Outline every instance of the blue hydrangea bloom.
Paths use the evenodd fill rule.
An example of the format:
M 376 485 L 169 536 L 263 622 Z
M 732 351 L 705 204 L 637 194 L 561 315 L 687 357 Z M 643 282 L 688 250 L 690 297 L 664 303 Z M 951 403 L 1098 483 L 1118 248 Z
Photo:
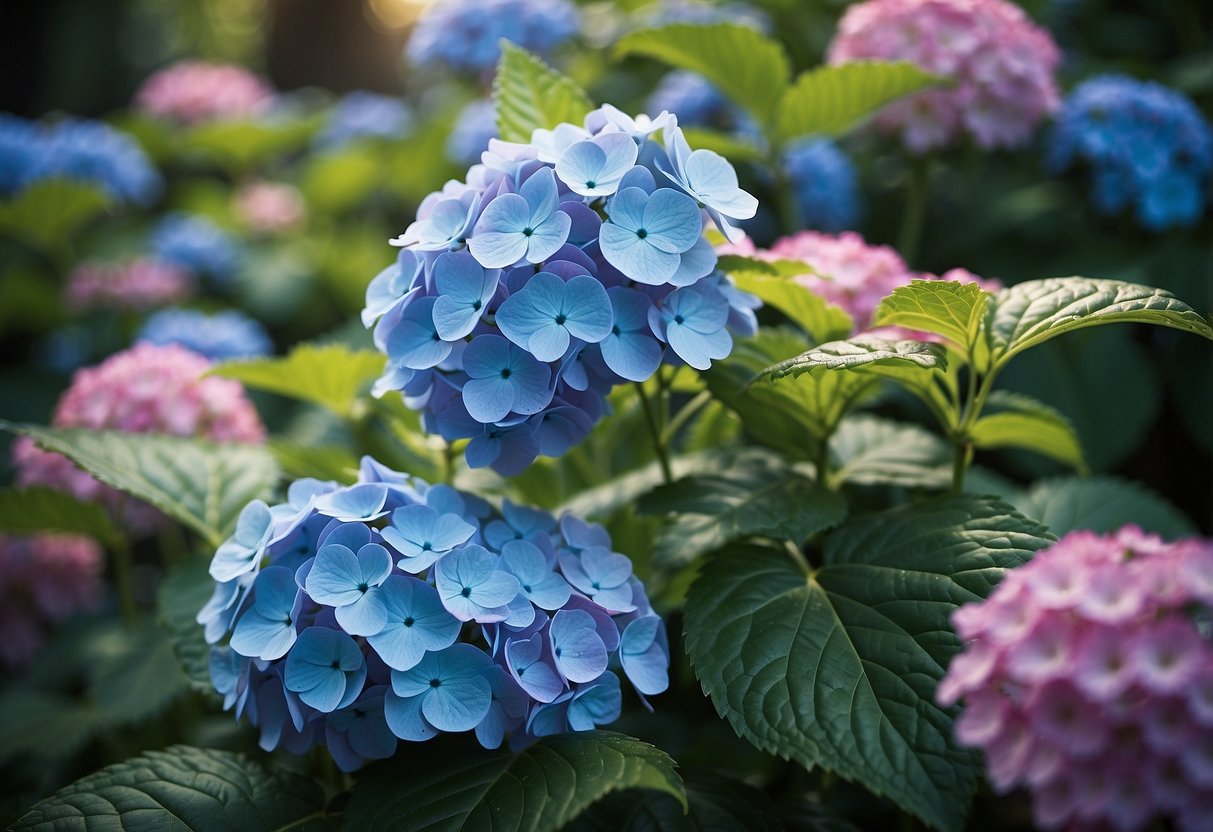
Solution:
M 737 290 L 728 277 L 716 270 L 717 255 L 704 234 L 710 226 L 735 236 L 733 223 L 753 217 L 757 201 L 742 189 L 729 162 L 709 150 L 691 150 L 673 114 L 632 117 L 606 104 L 587 115 L 582 125 L 567 124 L 536 131 L 528 144 L 493 141 L 463 182 L 452 181 L 422 201 L 415 221 L 390 243 L 402 249 L 396 261 L 371 281 L 361 319 L 388 360 L 373 394 L 401 391 L 408 405 L 423 411 L 424 428 L 450 441 L 467 439 L 466 459 L 472 467 L 489 466 L 506 476 L 521 472 L 540 454 L 561 455 L 582 440 L 606 409 L 606 397 L 615 384 L 646 381 L 665 363 L 705 368 L 731 350 L 732 334 L 752 334 L 757 298 Z
M 160 175 L 134 139 L 102 122 L 76 119 L 66 119 L 47 126 L 6 114 L 0 114 L 0 195 L 11 195 L 40 180 L 60 177 L 97 185 L 115 200 L 145 205 L 151 204 L 161 193 L 163 185 Z
M 1045 165 L 1056 173 L 1079 163 L 1089 168 L 1093 180 L 1092 198 L 1098 212 L 1112 215 L 1130 207 L 1139 223 L 1151 231 L 1195 225 L 1204 212 L 1208 181 L 1213 165 L 1213 131 L 1192 102 L 1182 94 L 1161 85 L 1118 75 L 1104 75 L 1082 82 L 1066 99 L 1049 136 Z
M 646 102 L 646 109 L 650 112 L 668 111 L 677 113 L 681 125 L 708 128 L 728 134 L 738 134 L 756 139 L 761 138 L 761 131 L 745 111 L 728 100 L 703 75 L 687 70 L 676 70 L 666 74 Z
M 333 150 L 344 146 L 355 140 L 366 138 L 397 140 L 407 137 L 413 129 L 414 117 L 409 107 L 401 99 L 365 91 L 354 91 L 343 96 L 333 107 L 323 128 L 317 133 L 314 142 L 318 147 L 328 150 Z
M 644 26 L 662 26 L 672 24 L 697 24 L 730 23 L 746 26 L 765 33 L 770 31 L 771 25 L 769 18 L 762 10 L 743 2 L 733 2 L 719 3 L 702 0 L 661 0 L 644 17 Z
M 795 194 L 801 220 L 804 226 L 829 232 L 837 232 L 854 228 L 858 223 L 861 213 L 861 203 L 856 171 L 852 161 L 829 139 L 809 139 L 795 144 L 784 154 L 784 166 Z
M 181 213 L 171 213 L 163 218 L 152 232 L 150 243 L 153 252 L 159 259 L 182 268 L 194 274 L 208 277 L 220 286 L 230 283 L 241 264 L 242 252 L 236 239 L 206 217 Z
M 470 166 L 480 161 L 481 155 L 488 147 L 489 141 L 497 137 L 496 106 L 492 100 L 476 100 L 465 106 L 456 119 L 446 143 L 446 155 L 451 161 L 461 165 Z
M 668 687 L 669 646 L 664 623 L 653 611 L 627 557 L 613 551 L 607 530 L 569 515 L 560 518 L 506 501 L 500 512 L 474 496 L 391 471 L 368 457 L 362 460 L 358 482 L 348 486 L 311 479 L 295 481 L 282 505 L 251 504 L 241 513 L 235 534 L 218 549 L 210 567 L 218 582 L 213 597 L 197 615 L 211 646 L 211 677 L 228 710 L 259 727 L 261 748 L 302 754 L 323 743 L 345 772 L 394 754 L 398 740 L 425 741 L 445 732 L 472 731 L 483 746 L 523 748 L 537 737 L 569 730 L 590 730 L 618 718 L 622 702 L 621 679 L 626 678 L 642 700 Z
M 580 17 L 574 4 L 565 0 L 445 0 L 430 5 L 410 36 L 406 51 L 409 60 L 416 66 L 439 64 L 452 70 L 474 73 L 493 68 L 500 56 L 500 42 L 503 38 L 533 52 L 546 55 L 576 35 L 580 29 Z
M 265 328 L 257 321 L 236 310 L 227 310 L 211 315 L 195 310 L 165 309 L 150 316 L 138 333 L 137 340 L 146 341 L 159 345 L 177 344 L 214 361 L 260 357 L 273 353 L 273 345 Z

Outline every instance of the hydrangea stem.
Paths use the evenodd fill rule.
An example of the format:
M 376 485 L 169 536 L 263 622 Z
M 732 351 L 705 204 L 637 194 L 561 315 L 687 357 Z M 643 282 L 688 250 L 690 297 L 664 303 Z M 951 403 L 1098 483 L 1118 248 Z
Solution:
M 127 627 L 134 627 L 137 615 L 133 586 L 133 563 L 130 545 L 125 535 L 116 535 L 111 547 L 112 563 L 121 612 L 124 623 Z
M 913 157 L 910 164 L 905 207 L 898 236 L 898 250 L 906 262 L 913 265 L 916 258 L 923 228 L 926 204 L 929 188 L 931 157 Z
M 659 421 L 659 412 L 655 411 L 649 396 L 645 391 L 643 383 L 636 382 L 635 386 L 640 400 L 653 443 L 654 450 L 661 467 L 664 482 L 669 483 L 673 482 L 672 470 L 669 458 L 668 447 L 663 436 L 662 426 Z

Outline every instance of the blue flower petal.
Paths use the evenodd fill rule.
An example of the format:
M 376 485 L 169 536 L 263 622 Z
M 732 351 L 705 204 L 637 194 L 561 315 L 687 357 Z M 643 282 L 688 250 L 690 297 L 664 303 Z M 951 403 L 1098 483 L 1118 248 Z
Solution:
M 644 616 L 629 623 L 622 633 L 620 651 L 620 658 L 623 669 L 628 678 L 640 693 L 647 695 L 659 694 L 668 688 L 669 649 L 664 624 L 658 616 Z
M 320 513 L 345 522 L 368 522 L 384 515 L 388 512 L 383 508 L 387 498 L 388 488 L 381 484 L 358 484 L 321 496 L 315 499 L 315 508 Z
M 505 659 L 510 673 L 522 688 L 536 701 L 547 703 L 552 701 L 564 691 L 565 684 L 550 663 L 550 654 L 547 649 L 547 640 L 542 633 L 536 633 L 528 639 L 507 639 L 505 646 Z
M 415 666 L 427 652 L 441 650 L 455 643 L 460 633 L 461 623 L 444 608 L 435 589 L 417 578 L 395 575 L 388 578 L 375 598 L 384 611 L 386 622 L 380 632 L 368 638 L 369 643 L 388 666 L 396 670 L 407 670 Z
M 452 344 L 442 339 L 435 326 L 434 309 L 437 298 L 421 297 L 408 306 L 398 323 L 393 327 L 387 339 L 386 350 L 390 359 L 407 368 L 418 370 L 431 368 L 441 363 L 451 354 Z
M 394 735 L 403 740 L 417 742 L 426 741 L 438 735 L 439 731 L 427 722 L 421 712 L 422 701 L 420 697 L 402 697 L 389 690 L 385 695 L 385 721 Z
M 593 617 L 584 611 L 564 609 L 556 613 L 551 620 L 549 634 L 551 651 L 557 668 L 562 676 L 572 682 L 587 682 L 597 678 L 605 671 L 608 663 L 608 654 L 602 640 L 597 633 L 597 627 Z
M 616 720 L 621 713 L 622 699 L 619 679 L 614 673 L 608 672 L 591 684 L 579 688 L 574 694 L 567 710 L 568 726 L 575 731 L 589 731 L 600 725 L 608 724 Z

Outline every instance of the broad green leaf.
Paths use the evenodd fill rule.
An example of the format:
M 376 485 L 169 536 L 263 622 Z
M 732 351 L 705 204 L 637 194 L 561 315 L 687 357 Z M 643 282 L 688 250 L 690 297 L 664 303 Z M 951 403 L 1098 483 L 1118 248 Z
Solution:
M 529 142 L 535 129 L 551 129 L 563 122 L 580 124 L 593 105 L 586 93 L 573 81 L 554 70 L 533 54 L 503 39 L 501 56 L 494 84 L 494 98 L 496 102 L 498 130 L 501 140 L 513 142 Z
M 95 734 L 98 727 L 95 710 L 85 702 L 56 691 L 39 690 L 23 687 L 11 687 L 0 696 L 0 713 L 4 713 L 4 719 L 0 721 L 0 764 L 19 758 L 23 765 L 44 766 L 49 763 L 67 759 L 81 750 Z
M 313 128 L 306 121 L 294 121 L 278 124 L 262 121 L 219 121 L 202 124 L 191 129 L 179 146 L 184 153 L 210 159 L 229 171 L 244 171 L 261 162 L 290 153 L 305 143 Z
M 711 150 L 728 159 L 735 164 L 743 162 L 761 163 L 766 159 L 763 149 L 753 142 L 741 137 L 726 134 L 704 128 L 684 127 L 683 132 L 689 146 L 695 149 Z
M 685 564 L 734 540 L 755 536 L 788 541 L 800 546 L 812 535 L 836 525 L 846 517 L 847 507 L 841 495 L 817 485 L 814 480 L 765 454 L 752 454 L 735 461 L 721 460 L 720 473 L 697 474 L 659 487 L 637 501 L 637 510 L 643 514 L 675 513 L 679 515 L 661 531 L 655 545 L 655 557 L 668 564 Z
M 383 372 L 384 356 L 373 350 L 353 350 L 341 344 L 318 345 L 301 344 L 285 357 L 223 362 L 213 368 L 209 373 L 239 380 L 248 387 L 321 405 L 343 416 L 351 415 L 360 392 Z
M 723 254 L 718 257 L 717 269 L 729 274 L 737 272 L 753 273 L 766 276 L 789 277 L 816 274 L 815 269 L 808 263 L 802 260 L 782 258 L 771 260 L 736 254 Z
M 567 827 L 568 832 L 725 832 L 744 829 L 748 832 L 784 832 L 776 808 L 762 790 L 739 780 L 708 772 L 697 772 L 691 775 L 684 774 L 689 805 L 689 814 L 677 800 L 665 793 L 648 790 L 630 789 L 610 795 L 592 806 Z
M 784 329 L 763 329 L 755 337 L 736 343 L 730 356 L 704 374 L 704 379 L 715 398 L 737 413 L 747 434 L 760 444 L 780 450 L 793 459 L 811 459 L 819 441 L 830 434 L 848 411 L 876 392 L 881 379 L 860 373 L 808 373 L 773 384 L 753 383 L 756 376 L 778 360 L 805 350 L 808 342 L 802 337 Z
M 91 663 L 88 696 L 106 725 L 126 725 L 140 722 L 158 714 L 185 693 L 190 684 L 174 655 L 172 645 L 167 635 L 154 621 L 146 620 L 135 630 L 115 631 L 97 642 Z
M 1197 531 L 1191 522 L 1167 499 L 1138 483 L 1109 476 L 1099 476 L 1090 478 L 1066 477 L 1039 481 L 1024 493 L 1009 496 L 1010 501 L 1025 515 L 1039 520 L 1055 535 L 1060 537 L 1070 532 L 1083 529 L 1101 533 L 1113 532 L 1128 524 L 1136 524 L 1148 532 L 1156 533 L 1169 540 L 1196 535 Z
M 471 751 L 466 747 L 433 742 L 409 747 L 409 753 L 371 767 L 360 776 L 345 813 L 346 828 L 427 832 L 488 829 L 505 829 L 534 832 L 557 831 L 601 797 L 616 790 L 637 787 L 660 790 L 675 797 L 686 808 L 686 795 L 673 761 L 664 752 L 644 742 L 614 732 L 596 731 L 565 734 L 548 738 L 516 754 L 505 751 Z
M 105 212 L 111 203 L 110 198 L 97 186 L 71 180 L 54 178 L 37 181 L 12 198 L 0 201 L 0 234 L 31 244 L 43 251 L 53 251 L 61 248 L 71 236 Z
M 222 444 L 162 435 L 21 426 L 0 424 L 31 438 L 45 449 L 62 454 L 101 481 L 145 501 L 202 535 L 210 545 L 217 546 L 231 531 L 242 508 L 252 500 L 267 497 L 278 478 L 278 470 L 271 454 L 265 448 L 251 445 Z
M 162 751 L 149 751 L 131 759 L 104 768 L 64 788 L 39 803 L 9 828 L 18 832 L 63 832 L 98 829 L 149 832 L 171 829 L 200 830 L 308 830 L 337 829 L 323 806 L 324 790 L 311 778 L 273 767 L 258 758 L 234 752 L 177 745 Z
M 866 60 L 831 66 L 822 66 L 801 74 L 783 96 L 779 104 L 777 130 L 778 141 L 785 142 L 807 135 L 838 135 L 846 132 L 890 102 L 944 80 L 905 61 L 890 62 Z
M 209 668 L 210 648 L 205 642 L 203 628 L 195 621 L 195 616 L 212 595 L 215 585 L 208 572 L 209 560 L 204 557 L 192 557 L 189 562 L 170 574 L 161 586 L 157 601 L 160 624 L 167 633 L 174 653 L 191 689 L 203 693 L 210 693 L 214 691 Z
M 1057 410 L 1026 395 L 996 391 L 987 402 L 986 413 L 973 424 L 968 435 L 976 448 L 983 449 L 1013 447 L 1034 451 L 1070 466 L 1084 473 L 1086 469 L 1081 443 L 1071 422 Z
M 362 142 L 352 147 L 338 152 L 314 155 L 306 164 L 301 185 L 309 210 L 331 214 L 342 214 L 358 206 L 383 180 L 383 162 L 373 148 L 369 148 Z
M 118 535 L 105 509 L 94 503 L 85 503 L 66 493 L 45 487 L 0 490 L 0 532 L 25 534 L 43 531 L 83 534 L 106 544 L 113 542 Z
M 1002 366 L 1014 355 L 1064 333 L 1086 327 L 1122 322 L 1146 323 L 1170 327 L 1213 339 L 1213 330 L 1205 318 L 1165 290 L 1121 281 L 1075 277 L 1061 277 L 1029 281 L 1005 289 L 994 295 L 986 313 L 986 336 L 994 366 Z
M 639 468 L 619 475 L 601 484 L 585 490 L 563 503 L 556 511 L 557 515 L 569 512 L 581 517 L 605 518 L 619 508 L 633 503 L 642 495 L 663 482 L 663 475 L 659 463 L 654 461 Z M 697 473 L 718 470 L 718 451 L 711 451 L 673 457 L 671 461 L 672 474 L 676 477 L 690 476 Z
M 789 278 L 751 272 L 732 272 L 731 277 L 738 288 L 756 295 L 765 303 L 776 308 L 808 333 L 817 343 L 828 342 L 847 337 L 855 324 L 849 313 Z
M 949 616 L 958 606 L 984 598 L 1008 569 L 1021 564 L 1052 541 L 1044 528 L 996 499 L 964 496 L 944 498 L 853 518 L 826 537 L 821 566 L 808 573 L 783 550 L 737 544 L 706 561 L 687 598 L 685 625 L 688 651 L 706 694 L 738 733 L 762 749 L 810 767 L 821 766 L 886 797 L 927 824 L 942 830 L 960 830 L 981 769 L 977 755 L 956 745 L 951 728 L 955 709 L 941 709 L 934 701 L 935 688 L 961 644 L 949 627 Z
M 312 477 L 323 480 L 334 480 L 348 485 L 356 480 L 359 463 L 358 457 L 347 448 L 339 445 L 310 445 L 276 437 L 269 440 L 268 446 L 282 470 L 284 478 L 290 479 Z
M 776 107 L 788 84 L 789 63 L 779 44 L 749 27 L 725 23 L 707 25 L 677 24 L 633 32 L 623 37 L 615 46 L 614 54 L 617 58 L 629 55 L 644 55 L 675 67 L 699 73 L 736 104 L 749 111 L 763 124 L 771 122 Z
M 938 334 L 946 339 L 963 355 L 967 355 L 971 345 L 976 341 L 990 295 L 974 283 L 964 284 L 953 281 L 915 279 L 907 286 L 899 287 L 882 300 L 873 318 L 875 326 L 895 326 Z
M 952 448 L 941 437 L 915 425 L 899 423 L 863 414 L 854 414 L 843 421 L 829 443 L 834 470 L 831 479 L 835 482 L 862 485 L 885 484 L 924 488 L 943 488 L 951 483 Z
M 825 370 L 833 371 L 838 370 L 862 371 L 884 364 L 900 365 L 927 370 L 943 370 L 947 368 L 946 350 L 941 345 L 909 340 L 896 341 L 860 336 L 851 339 L 828 342 L 812 348 L 799 355 L 765 368 L 760 375 L 773 381 L 789 377 L 795 378 L 804 374 L 813 374 Z

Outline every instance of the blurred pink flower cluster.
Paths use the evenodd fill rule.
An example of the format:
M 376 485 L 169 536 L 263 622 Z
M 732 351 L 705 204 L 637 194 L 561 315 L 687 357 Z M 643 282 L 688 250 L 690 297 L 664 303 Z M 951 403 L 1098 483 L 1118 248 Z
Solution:
M 250 228 L 256 232 L 268 234 L 291 230 L 302 222 L 306 213 L 305 203 L 299 191 L 291 185 L 266 181 L 254 181 L 242 187 L 235 195 L 235 210 L 240 219 Z
M 772 261 L 784 259 L 799 260 L 809 264 L 816 272 L 794 278 L 799 283 L 851 315 L 854 322 L 854 333 L 869 332 L 873 316 L 881 300 L 895 289 L 917 279 L 955 281 L 963 283 L 976 283 L 988 291 L 997 291 L 1002 285 L 996 280 L 981 278 L 964 269 L 952 269 L 942 275 L 913 272 L 897 251 L 888 246 L 868 244 L 859 233 L 848 231 L 837 235 L 811 231 L 803 231 L 777 240 L 768 250 L 757 249 L 747 237 L 739 243 L 718 248 L 721 253 L 735 253 Z M 907 337 L 927 339 L 928 335 L 883 327 L 872 334 L 890 337 Z
M 189 296 L 193 282 L 192 275 L 175 266 L 152 258 L 139 258 L 125 262 L 115 263 L 83 262 L 72 271 L 65 292 L 65 301 L 69 308 L 79 311 L 94 309 L 140 311 L 171 305 Z
M 826 57 L 831 65 L 866 59 L 907 60 L 928 71 L 953 79 L 951 85 L 923 92 L 889 106 L 877 117 L 877 125 L 889 132 L 898 132 L 909 151 L 920 153 L 954 142 L 967 133 L 982 148 L 1012 147 L 1025 143 L 1036 123 L 1059 106 L 1059 95 L 1054 77 L 1061 55 L 1048 32 L 1034 24 L 1018 6 L 1003 0 L 871 0 L 848 7 Z
M 52 422 L 55 427 L 165 434 L 224 442 L 260 443 L 265 439 L 265 428 L 239 382 L 216 377 L 202 377 L 211 365 L 206 359 L 177 345 L 157 346 L 142 341 L 125 351 L 115 354 L 97 366 L 77 371 L 68 390 L 59 399 Z M 145 533 L 156 528 L 163 518 L 157 511 L 102 484 L 61 455 L 38 449 L 30 439 L 22 438 L 15 443 L 13 453 L 20 485 L 43 485 L 71 493 L 81 500 L 103 502 L 133 533 Z
M 260 115 L 272 104 L 274 96 L 272 88 L 258 76 L 238 66 L 213 64 L 199 61 L 182 61 L 154 74 L 145 81 L 135 96 L 135 107 L 146 114 L 187 124 L 220 119 L 238 119 Z
M 0 535 L 0 629 L 5 635 L 0 641 L 0 666 L 12 668 L 27 665 L 45 641 L 49 628 L 76 612 L 95 608 L 101 600 L 102 551 L 99 545 L 89 538 L 76 535 L 45 533 L 27 536 Z
M 1112 535 L 1073 532 L 1010 574 L 985 602 L 964 606 L 953 615 L 954 629 L 967 646 L 952 662 L 936 694 L 941 704 L 951 705 L 963 697 L 966 705 L 955 726 L 961 744 L 985 749 L 990 782 L 1001 793 L 1022 785 L 1032 792 L 1034 819 L 1039 827 L 1140 829 L 1159 816 L 1171 816 L 1182 830 L 1208 829 L 1213 813 L 1213 647 L 1208 634 L 1213 605 L 1213 541 L 1192 539 L 1169 544 L 1130 525 Z

